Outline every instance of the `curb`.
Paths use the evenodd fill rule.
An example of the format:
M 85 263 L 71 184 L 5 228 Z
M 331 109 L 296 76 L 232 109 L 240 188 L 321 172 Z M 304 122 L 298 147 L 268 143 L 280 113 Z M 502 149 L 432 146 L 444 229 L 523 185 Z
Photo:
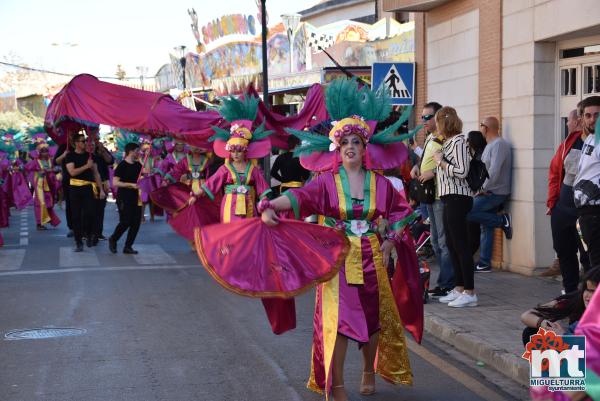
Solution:
M 496 370 L 516 382 L 525 386 L 529 386 L 529 366 L 525 360 L 504 350 L 496 349 L 486 340 L 463 330 L 459 327 L 452 324 L 444 320 L 425 312 L 424 326 L 427 333 L 453 346 L 458 350 Z

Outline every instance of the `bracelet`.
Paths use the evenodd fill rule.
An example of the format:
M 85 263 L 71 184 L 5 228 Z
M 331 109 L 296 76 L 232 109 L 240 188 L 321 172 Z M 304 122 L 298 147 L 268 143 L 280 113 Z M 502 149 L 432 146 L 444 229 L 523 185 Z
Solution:
M 266 209 L 270 209 L 274 210 L 274 207 L 268 199 L 264 198 L 258 203 L 257 207 L 258 213 L 262 214 Z
M 389 240 L 394 242 L 398 242 L 398 236 L 396 232 L 392 231 L 389 231 L 385 236 L 386 240 Z

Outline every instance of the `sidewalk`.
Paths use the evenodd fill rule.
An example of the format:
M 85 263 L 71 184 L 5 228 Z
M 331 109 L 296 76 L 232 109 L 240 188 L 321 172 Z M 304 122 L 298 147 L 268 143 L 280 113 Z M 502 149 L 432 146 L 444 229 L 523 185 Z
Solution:
M 453 346 L 465 354 L 497 370 L 517 382 L 528 386 L 529 368 L 527 361 L 521 358 L 523 352 L 522 333 L 524 326 L 520 321 L 520 315 L 526 310 L 559 296 L 562 288 L 560 281 L 550 278 L 529 277 L 514 273 L 496 270 L 489 273 L 475 273 L 475 287 L 479 300 L 479 306 L 467 308 L 451 308 L 435 299 L 431 299 L 425 306 L 425 327 L 426 335 L 435 337 Z M 438 266 L 429 259 L 432 272 L 431 288 L 435 287 L 438 270 Z

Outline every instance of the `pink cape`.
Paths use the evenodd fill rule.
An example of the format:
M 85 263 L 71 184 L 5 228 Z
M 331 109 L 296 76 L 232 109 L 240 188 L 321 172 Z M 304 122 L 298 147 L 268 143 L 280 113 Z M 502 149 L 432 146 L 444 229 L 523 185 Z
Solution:
M 294 220 L 284 220 L 276 226 L 267 226 L 258 218 L 249 218 L 226 224 L 220 224 L 209 226 L 196 230 L 195 236 L 196 248 L 204 267 L 215 280 L 227 289 L 241 295 L 253 297 L 265 297 L 288 298 L 298 295 L 313 287 L 318 283 L 330 280 L 339 270 L 349 250 L 349 242 L 343 233 L 336 229 L 306 223 Z
M 151 200 L 158 206 L 168 211 L 172 216 L 168 221 L 176 233 L 190 241 L 194 241 L 194 229 L 198 227 L 202 227 L 219 222 L 220 210 L 219 203 L 212 201 L 205 197 L 198 198 L 196 202 L 192 205 L 188 205 L 187 202 L 190 196 L 190 188 L 184 184 L 180 183 L 176 183 L 168 186 L 159 188 L 150 193 Z

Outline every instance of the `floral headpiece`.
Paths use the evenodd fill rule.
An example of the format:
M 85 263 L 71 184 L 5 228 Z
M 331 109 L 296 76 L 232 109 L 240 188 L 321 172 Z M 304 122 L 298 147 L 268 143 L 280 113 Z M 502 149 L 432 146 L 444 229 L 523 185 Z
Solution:
M 341 139 L 349 134 L 356 134 L 366 146 L 364 165 L 368 169 L 376 170 L 393 168 L 402 164 L 408 155 L 408 151 L 402 141 L 414 136 L 422 126 L 417 127 L 408 134 L 396 135 L 397 130 L 409 119 L 412 108 L 406 108 L 398 119 L 390 125 L 376 133 L 377 123 L 387 121 L 393 109 L 387 91 L 382 87 L 375 91 L 370 90 L 366 85 L 359 89 L 356 79 L 339 78 L 330 83 L 325 93 L 327 110 L 332 121 L 327 135 L 322 132 L 323 123 L 312 128 L 320 131 L 317 133 L 286 128 L 287 132 L 299 138 L 302 142 L 293 153 L 300 157 L 301 164 L 306 168 L 313 171 L 323 171 L 337 168 L 340 162 L 339 151 Z
M 246 96 L 242 99 L 231 97 L 222 99 L 223 105 L 220 107 L 219 112 L 225 120 L 231 123 L 229 131 L 216 126 L 212 127 L 215 133 L 208 141 L 214 141 L 213 146 L 215 152 L 219 157 L 228 158 L 230 152 L 246 152 L 246 157 L 252 159 L 266 156 L 270 151 L 271 147 L 270 142 L 267 138 L 272 132 L 264 129 L 264 122 L 252 132 L 253 123 L 256 118 L 259 99 L 252 96 Z

